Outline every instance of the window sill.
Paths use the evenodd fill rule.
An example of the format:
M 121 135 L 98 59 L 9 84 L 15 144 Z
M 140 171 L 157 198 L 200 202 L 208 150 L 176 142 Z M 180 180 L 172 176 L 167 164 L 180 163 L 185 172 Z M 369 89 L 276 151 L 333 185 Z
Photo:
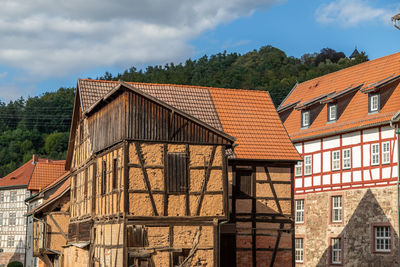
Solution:
M 375 110 L 377 111 L 370 111 L 366 114 L 368 115 L 371 115 L 379 113 L 380 110 Z
M 311 126 L 301 126 L 300 130 L 304 130 L 309 128 Z
M 329 120 L 329 122 L 328 120 L 326 124 L 330 124 L 335 123 L 338 121 L 336 120 Z

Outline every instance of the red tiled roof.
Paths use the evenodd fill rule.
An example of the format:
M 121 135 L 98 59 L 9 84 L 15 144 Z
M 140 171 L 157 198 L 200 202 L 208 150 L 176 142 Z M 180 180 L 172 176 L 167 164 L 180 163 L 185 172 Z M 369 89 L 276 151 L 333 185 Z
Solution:
M 197 86 L 162 84 L 153 84 L 129 82 L 128 84 L 202 121 L 215 128 L 235 137 L 238 145 L 235 149 L 236 158 L 249 159 L 278 160 L 299 160 L 300 157 L 291 142 L 281 122 L 268 93 L 259 91 L 203 87 Z M 83 113 L 87 110 L 120 83 L 115 81 L 85 80 L 80 79 L 78 83 Z
M 41 190 L 54 181 L 63 174 L 66 173 L 65 168 L 65 160 L 49 160 L 45 159 L 43 160 L 39 160 L 36 164 L 36 166 L 33 172 L 32 177 L 29 182 L 28 187 L 29 190 Z
M 0 188 L 3 187 L 22 186 L 26 187 L 28 184 L 35 166 L 32 162 L 32 160 L 29 160 L 29 161 L 20 167 L 9 174 L 0 179 Z
M 256 91 L 232 89 L 223 89 L 209 88 L 212 97 L 224 130 L 229 134 L 235 137 L 237 146 L 234 150 L 237 157 L 247 159 L 286 160 L 302 160 L 292 144 L 267 91 Z
M 374 114 L 368 114 L 368 94 L 361 92 L 365 89 L 378 82 L 387 80 L 391 77 L 397 77 L 400 73 L 400 52 L 381 58 L 363 63 L 332 73 L 298 84 L 281 105 L 283 107 L 295 102 L 300 101 L 299 106 L 307 102 L 322 95 L 341 91 L 347 88 L 362 85 L 359 90 L 337 99 L 338 103 L 343 100 L 350 101 L 335 123 L 331 123 L 327 124 L 327 105 L 323 103 L 316 103 L 314 107 L 320 107 L 309 128 L 305 129 L 301 129 L 301 111 L 294 109 L 287 111 L 282 111 L 281 115 L 285 114 L 284 124 L 292 140 L 299 140 L 310 139 L 316 136 L 328 135 L 339 132 L 349 131 L 359 127 L 366 127 L 388 122 L 391 118 L 400 108 L 400 88 L 399 81 L 396 80 L 380 89 L 382 93 L 382 97 L 388 98 L 386 102 L 378 113 Z
M 35 213 L 39 211 L 52 202 L 58 199 L 66 193 L 70 189 L 71 179 L 70 177 L 65 180 L 51 196 L 38 206 L 34 209 L 32 210 L 28 213 L 27 214 Z M 65 175 L 60 176 L 55 182 L 57 182 L 65 178 Z

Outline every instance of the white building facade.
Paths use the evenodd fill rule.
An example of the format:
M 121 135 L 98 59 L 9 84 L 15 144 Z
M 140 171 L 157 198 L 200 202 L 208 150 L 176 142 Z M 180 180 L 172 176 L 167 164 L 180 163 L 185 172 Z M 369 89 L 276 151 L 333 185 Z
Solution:
M 27 211 L 27 207 L 24 201 L 30 194 L 27 188 L 12 188 L 8 189 L 0 189 L 0 247 L 3 251 L 0 255 L 0 267 L 3 263 L 6 267 L 9 262 L 18 261 L 24 264 L 25 252 L 26 222 L 26 217 L 24 216 Z

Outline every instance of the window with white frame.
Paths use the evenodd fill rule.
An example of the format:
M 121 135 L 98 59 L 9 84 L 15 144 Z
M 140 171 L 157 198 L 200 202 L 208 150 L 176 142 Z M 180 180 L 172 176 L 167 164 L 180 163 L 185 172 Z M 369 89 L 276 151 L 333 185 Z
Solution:
M 379 100 L 379 94 L 375 93 L 370 93 L 369 96 L 369 112 L 372 112 L 379 111 L 380 107 Z
M 342 196 L 333 196 L 332 199 L 332 222 L 342 222 Z
M 309 156 L 304 156 L 304 175 L 311 175 L 312 173 L 312 155 L 307 155 Z
M 310 110 L 303 110 L 302 113 L 302 118 L 301 125 L 302 127 L 306 127 L 310 126 Z
M 390 163 L 390 143 L 389 141 L 387 142 L 383 142 L 382 145 L 382 162 L 383 164 L 387 164 Z
M 390 252 L 391 250 L 391 236 L 390 227 L 388 226 L 378 226 L 373 228 L 375 228 L 375 251 L 380 252 Z
M 7 246 L 10 247 L 14 247 L 14 245 L 15 237 L 13 236 L 8 236 L 7 242 Z
M 379 144 L 372 144 L 371 147 L 371 164 L 374 165 L 378 165 L 379 163 Z
M 350 148 L 348 149 L 344 149 L 343 152 L 343 169 L 350 169 L 351 167 L 351 150 Z
M 4 225 L 3 224 L 3 215 L 4 214 L 0 213 L 0 226 Z
M 302 200 L 296 200 L 296 223 L 303 223 L 304 221 L 304 199 L 300 199 Z
M 340 151 L 336 151 L 332 152 L 332 170 L 339 170 L 340 168 Z
M 329 104 L 328 107 L 328 121 L 336 121 L 337 117 L 337 105 L 335 104 Z
M 302 176 L 302 163 L 300 160 L 295 166 L 295 176 Z
M 335 264 L 341 264 L 342 262 L 341 255 L 342 249 L 341 242 L 341 238 L 332 238 L 331 242 L 332 242 L 331 246 L 332 252 L 331 254 L 332 258 L 332 263 Z
M 16 225 L 16 213 L 10 213 L 9 216 L 9 225 Z
M 0 192 L 0 203 L 3 203 L 4 201 L 4 192 Z
M 304 259 L 303 260 L 304 252 L 304 247 L 303 249 L 304 242 L 303 238 L 296 238 L 295 241 L 295 261 L 301 263 L 302 263 Z
M 10 202 L 14 202 L 18 199 L 17 198 L 16 195 L 17 197 L 17 192 L 15 191 L 11 191 L 10 194 Z

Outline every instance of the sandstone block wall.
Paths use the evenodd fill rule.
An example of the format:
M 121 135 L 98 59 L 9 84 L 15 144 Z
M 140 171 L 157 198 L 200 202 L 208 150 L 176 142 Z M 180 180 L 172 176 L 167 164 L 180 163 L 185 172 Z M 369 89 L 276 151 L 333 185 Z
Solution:
M 330 248 L 329 246 L 331 238 L 340 236 L 343 240 L 343 258 L 344 266 L 397 266 L 398 233 L 397 230 L 397 195 L 396 186 L 387 186 L 378 188 L 362 189 L 355 189 L 340 191 L 317 193 L 313 193 L 302 195 L 297 195 L 295 199 L 304 199 L 305 205 L 305 220 L 304 224 L 296 224 L 296 236 L 304 239 L 304 263 L 296 266 L 327 266 L 331 263 Z M 383 224 L 391 227 L 391 252 L 387 253 L 375 253 L 373 246 L 374 234 L 373 227 L 378 224 Z M 341 195 L 343 199 L 343 223 L 331 223 L 331 212 L 330 203 L 332 196 Z

